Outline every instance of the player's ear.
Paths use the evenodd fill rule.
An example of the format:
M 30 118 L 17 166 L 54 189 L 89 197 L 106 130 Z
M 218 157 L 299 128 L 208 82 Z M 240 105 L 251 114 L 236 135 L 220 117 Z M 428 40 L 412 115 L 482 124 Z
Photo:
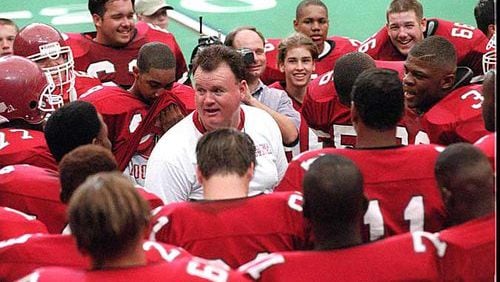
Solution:
M 245 101 L 244 100 L 247 94 L 250 90 L 248 86 L 248 84 L 246 80 L 241 80 L 243 81 L 239 82 L 240 98 L 241 101 Z
M 285 68 L 284 63 L 279 63 L 279 68 L 280 72 L 284 73 L 285 72 Z
M 249 180 L 250 182 L 253 177 L 254 176 L 255 164 L 252 162 L 245 175 L 248 180 Z
M 426 32 L 427 24 L 427 20 L 424 16 L 420 21 L 420 24 L 422 32 Z
M 139 74 L 139 70 L 137 66 L 135 64 L 132 68 L 132 72 L 134 76 L 134 77 L 136 80 Z
M 351 121 L 353 124 L 353 125 L 358 123 L 359 121 L 359 116 L 355 107 L 354 102 L 351 101 Z
M 295 31 L 299 32 L 298 31 L 298 27 L 299 23 L 297 19 L 295 19 L 293 20 L 293 24 Z
M 455 73 L 450 73 L 446 75 L 441 79 L 441 89 L 445 91 L 451 90 L 454 85 L 455 81 Z
M 92 18 L 93 22 L 96 27 L 101 27 L 102 17 L 97 14 L 92 14 Z
M 204 177 L 203 177 L 201 172 L 198 166 L 196 168 L 196 177 L 199 184 L 200 182 L 201 186 L 203 186 L 204 182 Z

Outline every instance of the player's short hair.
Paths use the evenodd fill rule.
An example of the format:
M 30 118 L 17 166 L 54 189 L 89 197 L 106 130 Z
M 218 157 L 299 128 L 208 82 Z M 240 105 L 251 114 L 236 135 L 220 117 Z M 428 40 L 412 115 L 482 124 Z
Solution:
M 301 33 L 295 33 L 285 38 L 279 43 L 278 48 L 278 64 L 284 64 L 286 56 L 288 51 L 295 48 L 300 47 L 304 47 L 309 51 L 311 55 L 313 60 L 317 59 L 319 54 L 318 49 L 316 45 L 311 38 Z
M 246 70 L 243 58 L 236 50 L 230 47 L 222 45 L 216 44 L 205 47 L 200 51 L 199 51 L 195 57 L 193 64 L 193 69 L 192 73 L 194 74 L 198 68 L 200 68 L 205 71 L 210 72 L 215 70 L 222 64 L 227 64 L 238 81 L 246 80 Z
M 72 195 L 79 185 L 83 183 L 88 176 L 101 172 L 118 170 L 118 165 L 111 151 L 99 145 L 87 144 L 79 147 L 66 154 L 59 163 L 59 178 L 61 186 L 60 199 L 63 203 L 68 203 Z
M 474 15 L 478 29 L 482 31 L 486 36 L 488 32 L 488 26 L 491 24 L 495 24 L 495 5 L 494 0 L 479 0 L 477 4 L 474 9 Z
M 399 121 L 402 117 L 404 112 L 404 96 L 403 85 L 396 71 L 385 69 L 374 68 L 365 71 L 359 75 L 354 84 L 352 91 L 352 102 L 363 123 L 368 127 L 375 130 L 382 131 L 394 129 Z
M 296 10 L 296 12 L 295 19 L 299 19 L 303 9 L 308 6 L 312 5 L 319 6 L 325 9 L 327 17 L 328 15 L 328 7 L 320 0 L 303 0 L 297 5 Z
M 68 209 L 68 216 L 70 229 L 75 238 L 79 249 L 91 255 L 94 269 L 101 269 L 106 260 L 117 258 L 134 246 L 137 240 L 141 240 L 145 229 L 150 223 L 150 209 L 148 203 L 139 195 L 134 186 L 127 177 L 118 172 L 102 172 L 91 176 L 82 184 L 78 188 L 71 198 Z
M 13 20 L 6 18 L 0 18 L 0 26 L 5 25 L 9 26 L 13 26 L 15 28 L 16 32 L 19 32 L 19 28 Z
M 249 30 L 255 32 L 261 39 L 264 45 L 266 41 L 264 36 L 256 27 L 252 26 L 242 26 L 234 29 L 230 32 L 229 32 L 225 38 L 224 45 L 231 47 L 234 47 L 234 40 L 237 34 L 241 31 L 245 30 Z
M 494 173 L 488 159 L 480 149 L 469 143 L 455 143 L 446 147 L 444 151 L 440 153 L 435 164 L 435 176 L 438 184 L 444 196 L 446 208 L 448 213 L 447 224 L 452 225 L 459 224 L 476 217 L 478 213 L 484 213 L 488 207 L 494 210 L 494 194 L 495 192 Z
M 312 163 L 305 175 L 303 181 L 304 203 L 304 216 L 313 222 L 319 222 L 328 225 L 337 225 L 344 226 L 350 223 L 355 224 L 356 217 L 362 211 L 358 208 L 365 199 L 363 192 L 363 176 L 353 161 L 341 155 L 327 154 L 320 157 Z
M 97 137 L 101 129 L 101 123 L 96 109 L 91 103 L 84 101 L 78 100 L 67 104 L 53 112 L 48 119 L 44 129 L 45 138 L 50 151 L 58 163 L 64 155 L 79 146 L 92 143 L 93 139 Z
M 491 167 L 489 163 L 488 159 L 480 149 L 473 145 L 465 142 L 461 142 L 459 143 L 454 143 L 446 147 L 444 151 L 439 154 L 435 164 L 435 170 L 436 179 L 441 180 L 451 179 L 459 175 L 469 174 L 474 178 L 481 178 L 480 170 L 474 168 L 478 166 L 483 167 L 482 171 L 486 172 L 491 171 Z
M 91 15 L 96 14 L 100 16 L 101 17 L 103 17 L 106 11 L 105 7 L 106 3 L 111 1 L 113 0 L 88 0 L 88 9 Z M 134 6 L 135 0 L 130 0 L 132 4 L 133 8 Z
M 410 11 L 414 11 L 416 16 L 419 21 L 423 18 L 423 8 L 421 3 L 417 0 L 392 0 L 386 12 L 386 17 L 387 23 L 390 14 L 406 12 Z
M 214 175 L 221 175 L 236 174 L 243 177 L 252 164 L 256 165 L 256 148 L 253 141 L 248 134 L 244 133 L 232 128 L 222 128 L 209 132 L 200 138 L 197 144 L 196 149 L 197 164 L 202 176 L 207 179 Z
M 145 44 L 140 48 L 137 59 L 137 67 L 141 73 L 147 73 L 151 68 L 165 70 L 170 69 L 174 69 L 176 66 L 176 61 L 174 56 L 172 52 L 169 47 L 165 44 L 158 42 L 150 42 Z
M 339 58 L 336 62 L 334 68 L 334 77 L 333 75 L 334 86 L 337 92 L 340 102 L 344 105 L 350 107 L 351 101 L 351 94 L 352 88 L 356 79 L 364 70 L 376 67 L 375 62 L 370 56 L 362 52 L 352 52 L 344 55 Z
M 409 52 L 408 57 L 413 57 L 426 62 L 430 66 L 447 72 L 451 72 L 455 73 L 457 65 L 457 58 L 456 51 L 452 43 L 445 38 L 440 36 L 433 35 L 425 38 L 419 42 L 414 45 Z

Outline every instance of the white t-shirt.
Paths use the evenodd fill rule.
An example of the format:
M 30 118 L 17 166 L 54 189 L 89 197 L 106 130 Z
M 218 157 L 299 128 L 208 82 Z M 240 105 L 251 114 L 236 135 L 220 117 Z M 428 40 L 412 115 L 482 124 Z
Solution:
M 160 197 L 165 203 L 184 201 L 191 199 L 203 199 L 202 187 L 196 178 L 196 157 L 195 150 L 197 142 L 203 134 L 203 130 L 196 126 L 193 117 L 194 111 L 166 132 L 156 145 L 151 154 L 148 163 L 148 168 L 146 173 L 145 188 Z M 248 134 L 254 142 L 256 147 L 256 164 L 254 176 L 250 184 L 249 195 L 265 192 L 272 192 L 277 183 L 282 179 L 288 164 L 284 152 L 281 134 L 277 124 L 269 114 L 262 110 L 252 107 L 241 105 L 243 116 L 242 131 Z

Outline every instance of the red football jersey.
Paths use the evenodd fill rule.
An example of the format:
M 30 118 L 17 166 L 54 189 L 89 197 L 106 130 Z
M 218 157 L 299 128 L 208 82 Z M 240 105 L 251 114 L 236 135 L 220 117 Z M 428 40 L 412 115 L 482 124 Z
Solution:
M 7 206 L 35 216 L 46 225 L 50 233 L 61 233 L 65 226 L 66 222 L 66 205 L 59 200 L 60 185 L 57 171 L 52 170 L 29 165 L 14 165 L 5 167 L 0 170 L 0 206 Z
M 495 251 L 496 240 L 495 239 L 495 213 L 490 215 L 476 219 L 444 230 L 439 233 L 439 239 L 447 243 L 446 253 L 442 260 L 442 267 L 444 274 L 445 281 L 495 281 L 495 262 L 496 258 Z
M 45 140 L 44 133 L 41 131 L 13 128 L 0 128 L 0 168 L 8 165 L 19 164 L 29 164 L 54 170 L 58 170 L 58 166 L 55 160 L 49 150 Z
M 59 267 L 47 267 L 41 268 L 32 273 L 30 278 L 36 279 L 28 281 L 84 281 L 88 282 L 95 281 L 128 281 L 132 282 L 139 281 L 184 281 L 188 282 L 205 281 L 219 282 L 244 281 L 251 281 L 242 274 L 235 271 L 217 266 L 210 262 L 199 258 L 188 258 L 171 263 L 163 262 L 141 266 L 130 267 L 105 270 L 89 271 Z
M 270 254 L 261 257 L 240 267 L 240 271 L 259 281 L 292 281 L 296 282 L 305 281 L 325 282 L 338 281 L 439 281 L 440 275 L 438 261 L 446 246 L 436 238 L 434 234 L 423 232 L 408 233 L 371 243 L 337 250 L 284 252 Z
M 491 133 L 481 138 L 476 142 L 473 144 L 477 147 L 487 156 L 494 171 L 496 166 L 495 161 L 496 156 L 495 153 L 496 133 L 495 131 L 495 133 Z
M 327 39 L 326 43 L 330 45 L 330 50 L 318 58 L 315 63 L 315 71 L 312 76 L 313 79 L 322 74 L 332 70 L 334 67 L 336 60 L 346 53 L 356 51 L 360 43 L 359 41 L 345 37 L 339 36 L 332 36 Z M 282 39 L 267 39 L 265 46 L 266 56 L 267 62 L 265 71 L 261 77 L 261 80 L 267 85 L 271 84 L 276 81 L 284 81 L 285 79 L 284 73 L 279 70 L 278 63 L 278 46 Z
M 79 97 L 88 91 L 94 88 L 98 87 L 102 85 L 100 80 L 97 78 L 80 71 L 74 71 L 75 77 L 75 85 L 74 85 L 76 97 L 77 98 Z M 65 93 L 64 100 L 65 104 L 66 103 L 70 101 L 68 93 Z
M 315 130 L 321 141 L 329 143 L 329 147 L 341 148 L 354 146 L 356 142 L 356 133 L 352 124 L 350 113 L 350 107 L 343 105 L 340 101 L 334 85 L 333 78 L 334 72 L 330 71 L 313 80 L 309 83 L 307 92 L 302 105 L 302 114 L 310 127 Z M 404 117 L 399 123 L 396 134 L 402 144 L 425 143 L 430 143 L 421 140 L 420 135 L 420 124 L 412 118 Z M 403 62 L 397 62 L 375 61 L 377 67 L 395 70 L 402 76 L 403 74 Z
M 74 58 L 76 70 L 83 71 L 93 76 L 98 76 L 102 83 L 111 81 L 125 88 L 129 87 L 133 84 L 134 78 L 132 74 L 132 67 L 136 65 L 136 61 L 139 49 L 146 43 L 151 42 L 160 42 L 166 44 L 170 48 L 176 59 L 176 79 L 180 79 L 187 71 L 186 63 L 180 48 L 172 34 L 151 24 L 140 21 L 135 24 L 136 34 L 132 41 L 126 47 L 116 48 L 99 44 L 92 40 L 96 33 L 86 33 L 82 34 L 74 33 L 67 33 L 65 36 L 67 37 L 66 42 L 72 50 Z
M 445 218 L 444 205 L 434 175 L 434 165 L 437 157 L 444 148 L 434 145 L 426 145 L 422 144 L 388 148 L 374 149 L 337 149 L 329 148 L 307 152 L 301 155 L 290 163 L 283 179 L 274 191 L 303 191 L 302 184 L 303 176 L 313 161 L 324 154 L 339 154 L 349 158 L 359 167 L 364 179 L 364 192 L 369 202 L 368 209 L 364 217 L 364 227 L 366 239 L 374 240 L 410 231 L 423 231 L 434 232 L 441 229 Z M 418 164 L 418 172 L 414 169 Z
M 163 133 L 159 121 L 153 122 L 150 127 L 145 129 L 141 138 L 139 144 L 132 144 L 131 139 L 136 130 L 141 126 L 152 107 L 142 100 L 129 92 L 118 87 L 108 86 L 104 86 L 96 89 L 81 96 L 81 99 L 92 103 L 103 117 L 104 122 L 108 125 L 108 136 L 112 144 L 112 150 L 122 170 L 129 166 L 127 171 L 132 178 L 135 179 L 137 184 L 144 185 L 146 169 L 146 164 L 150 154 L 156 142 Z M 165 95 L 172 95 L 178 103 L 188 111 L 194 110 L 194 90 L 190 87 L 176 83 L 170 92 L 165 92 Z M 134 151 L 132 155 L 127 154 L 129 149 Z M 135 145 L 135 149 L 129 147 Z M 166 99 L 170 97 L 163 97 Z
M 289 163 L 293 158 L 297 156 L 301 153 L 306 151 L 315 149 L 319 149 L 323 147 L 322 142 L 319 142 L 319 138 L 313 130 L 308 126 L 307 122 L 301 113 L 301 117 L 299 132 L 299 140 L 298 144 L 293 147 L 285 147 L 285 154 Z M 302 110 L 302 103 L 298 101 L 293 97 L 289 95 L 290 99 L 291 98 L 294 109 L 300 113 Z M 286 91 L 284 86 L 283 86 L 285 82 L 276 81 L 276 82 L 270 85 L 269 87 L 278 89 Z
M 0 243 L 0 281 L 12 281 L 20 278 L 28 274 L 37 268 L 45 266 L 61 266 L 78 268 L 82 269 L 89 268 L 91 264 L 90 260 L 88 256 L 83 256 L 79 251 L 75 240 L 73 236 L 67 235 L 29 234 L 1 242 Z M 181 248 L 149 241 L 143 242 L 143 248 L 146 252 L 146 258 L 149 263 L 155 263 L 164 261 L 171 262 L 191 257 L 191 255 Z
M 11 208 L 5 207 L 0 207 L 0 241 L 6 240 L 12 238 L 17 237 L 24 234 L 41 233 L 48 233 L 47 228 L 41 221 L 37 220 L 35 216 L 32 216 Z
M 427 133 L 431 143 L 438 144 L 447 145 L 458 142 L 464 142 L 473 143 L 490 132 L 485 129 L 482 114 L 482 110 L 481 106 L 483 98 L 481 92 L 483 87 L 479 84 L 472 84 L 455 89 L 437 103 L 420 118 L 423 130 Z
M 193 255 L 213 260 L 221 260 L 231 267 L 234 268 L 255 258 L 259 253 L 302 249 L 306 247 L 306 237 L 305 226 L 302 214 L 302 194 L 289 192 L 287 193 L 274 193 L 267 195 L 261 195 L 240 199 L 214 201 L 184 202 L 169 204 L 154 212 L 152 237 L 159 241 L 183 247 Z
M 80 254 L 75 241 L 73 237 L 69 235 L 41 234 L 28 234 L 8 240 L 0 242 L 0 281 L 13 281 L 22 277 L 28 274 L 39 267 L 52 265 L 74 267 L 86 267 L 90 266 L 89 260 Z
M 451 42 L 454 46 L 457 53 L 457 64 L 460 66 L 466 66 L 472 69 L 475 75 L 479 75 L 483 74 L 482 65 L 482 55 L 487 52 L 486 47 L 488 43 L 488 38 L 478 29 L 472 26 L 467 25 L 434 18 L 427 20 L 427 28 L 424 37 L 435 35 L 442 36 Z M 362 43 L 358 50 L 368 54 L 376 60 L 397 61 L 403 61 L 407 58 L 400 53 L 392 44 L 388 35 L 388 31 L 386 25 L 377 32 Z

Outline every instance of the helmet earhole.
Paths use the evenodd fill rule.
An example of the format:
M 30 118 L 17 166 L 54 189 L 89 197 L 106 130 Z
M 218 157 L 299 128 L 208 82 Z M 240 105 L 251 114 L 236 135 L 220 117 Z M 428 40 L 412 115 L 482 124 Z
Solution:
M 34 109 L 38 107 L 38 103 L 35 101 L 31 101 L 29 104 L 30 109 Z

